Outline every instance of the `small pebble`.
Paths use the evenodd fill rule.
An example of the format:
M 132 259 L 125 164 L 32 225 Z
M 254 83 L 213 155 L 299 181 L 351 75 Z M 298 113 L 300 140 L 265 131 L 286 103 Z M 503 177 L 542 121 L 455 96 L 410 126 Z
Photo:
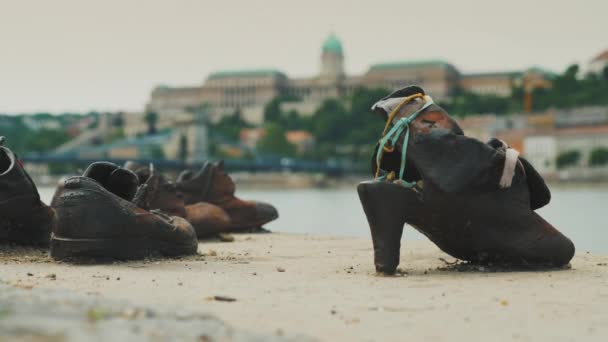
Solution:
M 220 241 L 225 242 L 232 242 L 236 239 L 231 234 L 225 233 L 222 233 L 218 234 Z
M 212 299 L 216 301 L 231 302 L 235 302 L 236 300 L 237 299 L 232 297 L 226 296 L 217 295 L 212 297 Z

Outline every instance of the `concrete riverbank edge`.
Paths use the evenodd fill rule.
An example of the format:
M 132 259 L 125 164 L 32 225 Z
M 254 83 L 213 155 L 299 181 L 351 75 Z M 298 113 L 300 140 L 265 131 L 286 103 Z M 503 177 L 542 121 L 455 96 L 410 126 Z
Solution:
M 175 259 L 149 259 L 141 261 L 94 264 L 55 263 L 41 250 L 0 246 L 0 340 L 32 336 L 44 341 L 76 340 L 84 336 L 116 340 L 147 340 L 151 339 L 239 341 L 262 340 L 321 340 L 388 341 L 411 340 L 451 341 L 456 340 L 583 341 L 605 341 L 608 336 L 608 257 L 581 252 L 574 257 L 570 268 L 544 271 L 494 269 L 450 264 L 455 260 L 426 241 L 403 241 L 400 269 L 404 272 L 396 277 L 377 276 L 373 268 L 371 239 L 274 233 L 235 235 L 235 242 L 200 242 L 198 256 Z

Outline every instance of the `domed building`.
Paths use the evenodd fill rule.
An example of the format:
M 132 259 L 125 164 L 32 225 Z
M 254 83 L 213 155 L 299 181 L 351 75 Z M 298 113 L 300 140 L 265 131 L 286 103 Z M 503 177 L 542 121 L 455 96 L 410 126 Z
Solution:
M 334 81 L 338 81 L 344 78 L 344 60 L 342 44 L 336 35 L 332 33 L 325 41 L 322 46 L 321 63 L 320 77 Z
M 244 119 L 255 124 L 263 122 L 263 107 L 276 96 L 285 95 L 296 97 L 299 101 L 284 104 L 286 110 L 295 110 L 302 115 L 311 115 L 326 98 L 341 98 L 349 95 L 358 87 L 394 89 L 409 84 L 419 84 L 435 98 L 441 100 L 449 97 L 462 83 L 463 78 L 454 66 L 442 60 L 402 61 L 374 64 L 363 75 L 349 75 L 345 73 L 343 44 L 333 32 L 326 38 L 321 47 L 320 68 L 317 75 L 305 78 L 291 78 L 281 71 L 274 69 L 226 70 L 211 73 L 202 85 L 190 87 L 157 87 L 152 92 L 146 110 L 158 112 L 159 116 L 159 126 L 169 125 L 173 118 L 182 116 L 191 108 L 204 107 L 209 118 L 213 121 L 219 120 L 222 116 L 233 114 L 238 107 Z M 494 80 L 488 89 L 487 80 L 483 75 L 477 75 L 467 80 L 472 84 L 478 84 L 483 80 L 483 89 L 502 94 L 511 90 L 512 75 L 505 73 L 497 84 Z M 471 91 L 476 91 L 477 87 L 471 86 Z M 498 88 L 491 86 L 498 84 Z

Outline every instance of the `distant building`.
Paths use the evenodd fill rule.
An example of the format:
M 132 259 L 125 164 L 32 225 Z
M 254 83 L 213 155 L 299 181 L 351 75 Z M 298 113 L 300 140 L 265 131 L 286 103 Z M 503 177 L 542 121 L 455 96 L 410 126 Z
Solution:
M 523 72 L 497 72 L 493 73 L 480 73 L 464 75 L 463 74 L 461 82 L 462 88 L 479 95 L 496 95 L 505 97 L 510 96 L 514 86 L 521 86 Z
M 155 134 L 154 135 L 121 139 L 108 144 L 90 145 L 83 145 L 67 150 L 54 152 L 56 156 L 77 158 L 80 159 L 94 159 L 98 160 L 109 159 L 146 159 L 150 160 L 163 158 L 172 159 L 177 159 L 171 149 L 172 147 L 171 141 L 175 139 L 173 133 Z
M 467 116 L 463 118 L 457 118 L 457 122 L 467 136 L 475 138 L 483 142 L 485 142 L 496 135 L 497 128 L 499 119 L 496 115 L 489 114 L 487 115 L 483 115 Z
M 295 146 L 298 153 L 302 153 L 307 152 L 313 150 L 315 143 L 315 138 L 310 132 L 302 130 L 296 130 L 292 131 L 287 131 L 286 136 L 287 141 Z
M 579 107 L 573 110 L 572 109 L 555 111 L 555 127 L 565 127 L 584 126 L 595 125 L 608 124 L 608 107 L 598 106 L 588 106 L 584 107 Z
M 524 138 L 523 147 L 523 151 L 521 151 L 525 157 L 535 168 L 541 175 L 549 175 L 554 174 L 556 170 L 557 144 L 555 135 L 549 133 L 544 134 L 533 134 Z
M 35 131 L 42 130 L 61 130 L 62 126 L 61 122 L 56 118 L 38 118 L 31 116 L 27 116 L 22 119 L 24 124 L 30 129 Z
M 588 73 L 601 74 L 603 71 L 608 65 L 608 50 L 606 50 L 601 53 L 592 59 L 589 63 L 587 67 L 587 69 Z
M 525 138 L 524 142 L 525 156 L 535 167 L 541 174 L 562 180 L 585 180 L 608 179 L 608 166 L 598 167 L 590 167 L 590 161 L 591 151 L 597 148 L 604 148 L 608 149 L 608 125 L 594 125 L 596 126 L 575 127 L 559 129 L 553 132 L 541 134 L 532 134 Z M 570 165 L 561 169 L 558 168 L 556 161 L 560 155 L 569 152 L 575 152 L 579 153 L 580 157 L 574 165 Z
M 258 142 L 266 133 L 266 128 L 246 128 L 241 130 L 240 135 L 240 141 L 242 145 L 252 150 L 255 149 Z
M 263 108 L 272 99 L 280 95 L 295 97 L 300 101 L 285 103 L 286 110 L 297 110 L 301 115 L 312 114 L 325 99 L 348 96 L 358 87 L 394 89 L 409 84 L 417 84 L 421 86 L 437 100 L 444 100 L 451 96 L 460 88 L 480 94 L 510 95 L 511 89 L 523 73 L 496 73 L 463 75 L 451 64 L 442 60 L 406 61 L 374 64 L 363 75 L 347 75 L 344 68 L 344 56 L 342 44 L 338 38 L 332 34 L 324 42 L 321 49 L 321 65 L 318 75 L 306 78 L 290 78 L 281 71 L 274 69 L 234 70 L 221 71 L 210 74 L 201 86 L 177 87 L 159 86 L 152 91 L 146 110 L 158 112 L 161 121 L 192 109 L 203 107 L 213 122 L 225 115 L 233 113 L 239 108 L 244 119 L 251 123 L 259 123 L 263 121 Z
M 291 131 L 287 131 L 285 135 L 287 141 L 295 146 L 298 153 L 302 153 L 310 151 L 314 147 L 315 139 L 310 132 L 302 130 L 295 130 Z M 246 128 L 241 130 L 240 135 L 240 141 L 242 145 L 252 150 L 254 150 L 260 139 L 264 137 L 266 133 L 266 128 Z

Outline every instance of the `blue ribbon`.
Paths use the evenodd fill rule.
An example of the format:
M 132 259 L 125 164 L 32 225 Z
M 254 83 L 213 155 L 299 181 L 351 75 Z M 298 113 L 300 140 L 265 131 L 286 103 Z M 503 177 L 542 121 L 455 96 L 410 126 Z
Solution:
M 401 162 L 400 166 L 399 177 L 395 182 L 410 189 L 416 184 L 412 182 L 408 182 L 403 179 L 406 164 L 407 150 L 410 132 L 409 127 L 410 123 L 421 113 L 434 103 L 432 99 L 429 99 L 420 109 L 408 117 L 404 117 L 399 120 L 384 137 L 381 138 L 376 156 L 377 167 L 380 168 L 382 155 L 386 144 L 390 141 L 390 146 L 396 146 L 397 141 L 403 132 L 405 131 L 405 135 L 402 150 Z M 382 179 L 386 178 L 386 175 L 379 178 Z

